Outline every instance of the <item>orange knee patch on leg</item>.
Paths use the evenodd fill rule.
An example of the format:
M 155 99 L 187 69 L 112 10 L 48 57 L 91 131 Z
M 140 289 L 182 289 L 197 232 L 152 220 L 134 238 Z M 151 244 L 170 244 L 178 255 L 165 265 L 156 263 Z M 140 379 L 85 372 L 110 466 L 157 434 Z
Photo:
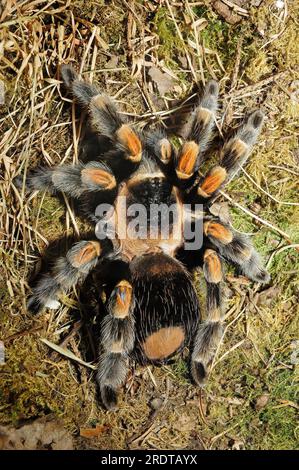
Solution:
M 122 338 L 121 340 L 113 342 L 111 346 L 110 351 L 111 353 L 115 353 L 117 354 L 125 352 L 124 351 L 123 342 Z
M 137 162 L 141 160 L 142 147 L 141 142 L 137 135 L 131 128 L 131 127 L 124 123 L 116 132 L 116 136 L 119 142 L 128 150 L 129 154 L 129 158 L 133 161 Z
M 227 175 L 225 168 L 218 166 L 211 170 L 198 188 L 198 194 L 201 196 L 208 197 L 216 191 L 221 185 L 225 180 Z
M 185 143 L 182 148 L 178 159 L 178 163 L 176 171 L 178 177 L 182 179 L 188 178 L 193 174 L 196 163 L 199 150 L 199 146 L 195 142 L 191 141 Z
M 91 241 L 74 256 L 71 263 L 73 267 L 78 268 L 79 268 L 84 265 L 91 261 L 100 255 L 101 251 L 100 243 L 98 242 Z
M 171 160 L 172 154 L 172 150 L 171 143 L 165 138 L 160 141 L 160 145 L 161 161 L 162 159 L 163 163 L 168 164 Z
M 207 249 L 204 254 L 205 278 L 206 276 L 207 281 L 213 283 L 219 283 L 222 279 L 222 271 L 221 262 L 217 254 L 214 250 L 208 249 Z
M 233 237 L 233 235 L 231 231 L 227 228 L 221 224 L 216 222 L 211 221 L 207 221 L 209 222 L 204 223 L 204 232 L 206 236 L 211 236 L 217 239 L 222 243 L 224 244 L 228 244 L 232 241 Z
M 247 152 L 249 147 L 248 146 L 245 142 L 240 139 L 236 139 L 232 141 L 230 141 L 223 147 L 222 158 L 226 159 L 225 158 L 226 155 L 230 155 L 233 160 L 236 161 L 244 156 Z
M 121 280 L 115 288 L 116 297 L 116 301 L 114 305 L 113 315 L 118 318 L 123 318 L 128 316 L 133 294 L 132 286 L 127 280 Z
M 208 318 L 210 322 L 216 322 L 220 321 L 221 317 L 221 312 L 219 307 L 216 307 L 211 310 L 208 311 Z
M 105 109 L 105 110 L 111 106 L 112 104 L 110 98 L 106 95 L 101 93 L 97 95 L 96 95 L 91 99 L 91 103 L 100 109 Z
M 213 117 L 213 113 L 208 109 L 206 108 L 200 107 L 197 113 L 197 120 L 201 128 L 202 126 L 203 128 L 207 126 Z
M 81 178 L 84 183 L 86 183 L 90 182 L 94 184 L 99 186 L 100 188 L 105 189 L 107 190 L 112 189 L 116 186 L 116 181 L 114 176 L 106 170 L 98 168 L 86 168 L 82 170 L 81 174 Z
M 239 253 L 242 258 L 244 261 L 249 260 L 252 255 L 253 249 L 253 247 L 251 246 L 245 246 L 241 248 L 243 249 L 239 249 Z
M 175 352 L 182 344 L 184 340 L 185 336 L 183 329 L 180 327 L 165 327 L 167 328 L 162 328 L 154 333 L 148 337 L 146 339 L 142 346 L 145 354 L 148 359 L 155 360 L 160 360 L 166 358 Z

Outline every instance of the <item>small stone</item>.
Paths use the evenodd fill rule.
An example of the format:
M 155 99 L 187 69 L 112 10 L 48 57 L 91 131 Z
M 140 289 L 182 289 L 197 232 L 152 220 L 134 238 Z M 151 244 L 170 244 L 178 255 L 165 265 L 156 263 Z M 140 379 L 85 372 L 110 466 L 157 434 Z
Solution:
M 45 305 L 45 307 L 49 309 L 56 310 L 61 306 L 61 303 L 55 299 L 49 299 Z
M 163 403 L 163 400 L 160 398 L 155 398 L 151 400 L 150 405 L 152 409 L 156 411 L 156 410 L 160 409 Z
M 262 409 L 266 406 L 268 402 L 270 397 L 269 394 L 264 394 L 262 395 L 256 399 L 255 405 L 255 409 L 258 411 Z
M 284 8 L 285 4 L 284 5 L 284 1 L 280 0 L 277 0 L 275 4 L 278 9 L 280 9 Z

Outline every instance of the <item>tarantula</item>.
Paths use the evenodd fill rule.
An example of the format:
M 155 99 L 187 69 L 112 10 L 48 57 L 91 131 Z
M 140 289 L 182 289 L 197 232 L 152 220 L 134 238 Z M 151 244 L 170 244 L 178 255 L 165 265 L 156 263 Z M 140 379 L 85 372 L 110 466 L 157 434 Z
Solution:
M 186 346 L 191 348 L 190 361 L 191 374 L 195 383 L 201 385 L 205 382 L 215 353 L 223 334 L 223 314 L 221 288 L 223 277 L 223 262 L 228 262 L 253 281 L 267 282 L 269 277 L 248 237 L 236 231 L 209 211 L 211 203 L 222 187 L 235 175 L 246 160 L 262 126 L 263 114 L 258 110 L 252 113 L 233 136 L 225 142 L 220 154 L 220 162 L 203 175 L 200 171 L 215 123 L 219 85 L 211 80 L 205 88 L 202 96 L 185 125 L 184 131 L 185 139 L 178 151 L 162 130 L 142 134 L 119 113 L 113 101 L 92 85 L 80 80 L 77 73 L 69 66 L 62 65 L 61 75 L 66 87 L 80 106 L 88 115 L 91 132 L 98 143 L 99 136 L 104 136 L 111 147 L 106 154 L 86 163 L 34 169 L 27 177 L 27 188 L 34 190 L 47 190 L 54 194 L 62 191 L 78 202 L 93 223 L 103 219 L 110 229 L 103 235 L 75 243 L 66 254 L 55 262 L 52 271 L 39 279 L 28 302 L 28 309 L 35 314 L 46 307 L 57 308 L 59 292 L 83 283 L 92 272 L 92 281 L 100 294 L 104 290 L 106 295 L 105 314 L 101 322 L 99 361 L 97 378 L 102 400 L 107 409 L 114 409 L 117 404 L 117 390 L 125 381 L 130 359 L 135 358 L 144 363 L 162 364 Z M 199 303 L 192 279 L 194 268 L 202 267 L 207 289 L 206 300 L 206 320 L 201 319 Z M 133 220 L 132 212 L 121 213 L 121 201 L 125 198 L 129 208 L 138 204 L 146 209 L 146 215 L 141 224 L 146 236 L 138 237 L 130 224 Z M 154 205 L 172 208 L 167 237 L 159 230 L 164 220 L 163 211 L 150 218 L 150 208 Z M 110 203 L 113 211 L 108 210 L 97 216 L 90 210 L 90 204 Z M 186 225 L 193 236 L 200 235 L 201 244 L 187 244 Z M 155 223 L 158 229 L 154 238 L 150 230 Z M 102 152 L 99 146 L 97 156 Z

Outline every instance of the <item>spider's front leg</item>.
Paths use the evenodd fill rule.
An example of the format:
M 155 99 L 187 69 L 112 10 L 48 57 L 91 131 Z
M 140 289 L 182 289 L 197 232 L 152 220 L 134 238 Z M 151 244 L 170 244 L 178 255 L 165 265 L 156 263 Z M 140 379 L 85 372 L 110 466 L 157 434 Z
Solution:
M 250 115 L 239 128 L 234 136 L 226 141 L 221 151 L 220 160 L 220 164 L 213 167 L 207 173 L 192 190 L 189 196 L 193 202 L 202 203 L 210 203 L 222 187 L 228 183 L 232 178 L 236 176 L 248 158 L 253 147 L 259 135 L 263 123 L 264 117 L 263 113 L 259 109 Z
M 135 302 L 132 286 L 127 280 L 122 279 L 115 287 L 111 294 L 107 306 L 108 313 L 104 318 L 101 325 L 101 341 L 102 351 L 100 357 L 97 377 L 97 381 L 99 386 L 103 403 L 107 409 L 111 410 L 116 408 L 117 404 L 117 390 L 124 382 L 126 378 L 130 353 L 133 349 L 135 340 L 134 321 L 133 313 Z
M 68 65 L 62 65 L 60 70 L 62 78 L 66 86 L 81 105 L 88 113 L 90 118 L 92 129 L 99 134 L 108 137 L 114 143 L 125 159 L 137 165 L 140 163 L 142 154 L 142 143 L 137 133 L 132 126 L 127 123 L 119 113 L 115 104 L 106 94 L 102 93 L 94 86 L 85 82 L 80 80 L 77 73 Z
M 32 290 L 32 294 L 28 302 L 28 310 L 35 314 L 40 312 L 44 308 L 59 308 L 58 296 L 60 291 L 67 291 L 73 286 L 85 280 L 88 275 L 98 262 L 100 256 L 103 255 L 103 246 L 97 241 L 80 241 L 72 246 L 65 256 L 58 259 L 55 264 L 50 274 L 43 275 L 37 284 Z
M 202 162 L 204 153 L 207 148 L 216 121 L 215 114 L 217 109 L 218 95 L 219 90 L 217 82 L 213 81 L 210 81 L 205 88 L 203 95 L 198 105 L 194 110 L 185 126 L 183 132 L 186 138 L 185 142 L 182 146 L 175 160 L 175 171 L 178 182 L 178 186 L 192 181 L 192 178 Z
M 199 385 L 203 384 L 209 372 L 209 368 L 211 364 L 218 346 L 221 340 L 223 332 L 223 327 L 221 309 L 221 283 L 223 276 L 221 261 L 215 250 L 207 249 L 204 253 L 204 259 L 203 270 L 207 286 L 206 309 L 207 318 L 204 322 L 199 324 L 193 346 L 193 350 L 191 360 L 191 371 L 194 381 Z
M 117 186 L 117 181 L 111 169 L 105 164 L 101 162 L 90 162 L 86 164 L 80 163 L 76 165 L 59 165 L 53 168 L 45 167 L 36 168 L 27 175 L 26 182 L 26 186 L 28 190 L 43 190 L 48 191 L 53 194 L 63 191 L 67 195 L 75 199 L 79 198 L 85 193 L 89 193 L 103 191 L 109 191 L 113 192 Z
M 160 163 L 162 170 L 172 178 L 175 185 L 184 188 L 191 186 L 201 163 L 215 124 L 215 114 L 217 109 L 218 93 L 218 84 L 214 81 L 210 81 L 206 86 L 203 94 L 197 106 L 195 107 L 182 131 L 185 137 L 185 141 L 180 149 L 178 154 L 164 132 L 158 131 L 150 133 L 147 137 L 147 144 L 151 152 Z

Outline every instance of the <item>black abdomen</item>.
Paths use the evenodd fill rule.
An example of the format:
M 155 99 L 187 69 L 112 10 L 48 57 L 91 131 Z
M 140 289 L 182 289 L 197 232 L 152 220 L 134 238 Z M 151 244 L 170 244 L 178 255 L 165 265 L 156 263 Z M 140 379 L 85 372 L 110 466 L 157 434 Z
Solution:
M 169 358 L 176 352 L 189 343 L 195 326 L 200 319 L 200 311 L 197 297 L 189 276 L 180 263 L 164 254 L 152 254 L 137 258 L 131 264 L 133 286 L 136 303 L 134 313 L 136 325 L 136 347 L 138 359 L 144 362 L 163 362 Z

